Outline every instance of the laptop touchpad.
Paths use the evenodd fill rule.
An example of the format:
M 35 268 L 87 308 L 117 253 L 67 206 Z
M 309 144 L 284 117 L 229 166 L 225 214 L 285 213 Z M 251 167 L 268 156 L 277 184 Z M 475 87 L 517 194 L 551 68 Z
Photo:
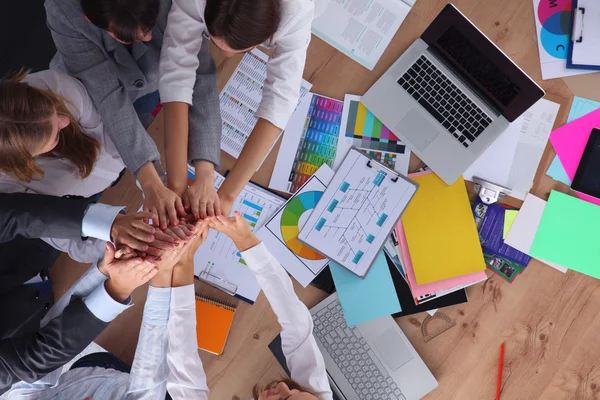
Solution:
M 375 346 L 379 352 L 379 354 L 385 361 L 389 368 L 393 371 L 395 371 L 413 359 L 413 357 L 409 349 L 399 334 L 393 329 L 388 329 L 374 340 Z
M 406 115 L 395 127 L 400 132 L 405 136 L 410 139 L 412 145 L 421 151 L 424 151 L 431 142 L 435 139 L 439 132 L 437 128 L 426 119 L 419 110 L 412 108 Z

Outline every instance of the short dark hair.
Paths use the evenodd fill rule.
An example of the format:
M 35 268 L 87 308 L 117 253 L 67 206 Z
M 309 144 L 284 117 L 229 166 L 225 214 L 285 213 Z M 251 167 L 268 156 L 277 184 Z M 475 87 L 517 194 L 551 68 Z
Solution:
M 262 43 L 272 37 L 278 29 L 281 18 L 281 0 L 207 0 L 204 17 L 208 31 L 212 37 L 222 38 L 233 50 L 244 50 Z
M 149 32 L 154 26 L 158 17 L 160 6 L 160 0 L 81 0 L 81 4 L 84 14 L 92 23 L 100 28 L 113 33 L 119 40 L 129 43 L 136 41 L 141 30 L 145 33 Z

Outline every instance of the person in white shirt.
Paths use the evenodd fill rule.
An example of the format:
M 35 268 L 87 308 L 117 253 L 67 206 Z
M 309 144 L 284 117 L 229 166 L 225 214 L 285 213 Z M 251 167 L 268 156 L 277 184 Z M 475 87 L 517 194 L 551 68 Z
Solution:
M 232 217 L 217 216 L 207 219 L 210 227 L 229 236 L 235 244 L 249 268 L 253 271 L 282 328 L 281 332 L 282 348 L 292 380 L 276 381 L 263 386 L 256 385 L 253 391 L 255 400 L 331 400 L 333 396 L 331 391 L 323 357 L 313 336 L 313 322 L 309 311 L 296 295 L 290 278 L 284 269 L 250 229 L 248 222 L 236 211 Z
M 193 89 L 199 64 L 198 55 L 203 45 L 203 38 L 210 38 L 226 57 L 246 52 L 259 45 L 273 49 L 267 64 L 267 77 L 264 85 L 261 104 L 255 115 L 258 120 L 237 161 L 218 192 L 218 198 L 214 196 L 212 188 L 187 194 L 191 204 L 199 203 L 200 216 L 220 214 L 228 215 L 235 199 L 257 169 L 279 134 L 285 127 L 298 102 L 307 49 L 311 38 L 311 24 L 315 13 L 316 1 L 326 4 L 326 0 L 173 0 L 161 53 L 159 89 L 165 112 L 165 126 L 166 158 L 170 187 L 186 187 L 186 176 L 185 156 L 188 131 L 186 124 L 189 106 L 198 99 L 192 99 Z
M 130 374 L 112 369 L 96 368 L 76 368 L 61 376 L 59 382 L 52 386 L 21 385 L 10 394 L 16 399 L 57 399 L 62 398 L 77 399 L 92 398 L 97 399 L 134 399 L 141 398 L 164 399 L 166 390 L 173 399 L 209 400 L 209 391 L 204 370 L 197 349 L 193 264 L 193 257 L 198 247 L 205 239 L 207 232 L 200 224 L 197 231 L 198 238 L 178 247 L 183 255 L 180 260 L 177 255 L 167 250 L 158 266 L 160 272 L 151 280 L 138 345 Z M 205 224 L 229 236 L 234 242 L 248 266 L 255 274 L 281 325 L 282 346 L 291 375 L 290 379 L 255 385 L 253 395 L 255 400 L 333 400 L 323 358 L 312 334 L 313 326 L 312 319 L 308 310 L 295 294 L 290 278 L 281 266 L 251 231 L 246 221 L 236 212 L 233 217 L 227 218 L 220 216 L 207 218 Z M 176 263 L 171 276 L 165 269 L 175 258 Z
M 94 198 L 117 181 L 123 173 L 125 167 L 118 152 L 104 128 L 102 121 L 84 87 L 79 81 L 65 74 L 53 71 L 43 71 L 28 75 L 22 74 L 10 79 L 0 81 L 0 193 L 27 193 Z M 75 260 L 83 263 L 95 261 L 103 255 L 105 243 L 109 236 L 101 239 L 75 240 L 52 238 L 41 238 L 54 247 L 66 252 Z M 150 233 L 156 230 L 142 220 L 152 218 L 153 214 L 145 213 L 135 224 L 140 233 L 139 238 L 148 243 L 154 239 Z M 189 231 L 188 227 L 183 226 L 179 229 Z

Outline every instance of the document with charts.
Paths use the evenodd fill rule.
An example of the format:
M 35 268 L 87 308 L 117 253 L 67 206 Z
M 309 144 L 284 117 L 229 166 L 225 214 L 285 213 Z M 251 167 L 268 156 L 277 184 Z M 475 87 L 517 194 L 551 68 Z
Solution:
M 361 277 L 365 276 L 406 207 L 417 190 L 417 185 L 402 175 L 375 161 L 353 147 L 340 166 L 299 235 L 299 240 Z
M 263 88 L 267 73 L 267 63 L 269 56 L 256 48 L 245 54 L 220 94 L 220 109 L 222 124 L 221 149 L 237 159 L 257 121 L 255 114 L 262 100 Z M 313 85 L 303 79 L 300 91 L 300 99 L 308 92 Z
M 252 271 L 248 268 L 233 242 L 228 236 L 211 229 L 205 242 L 198 250 L 194 256 L 194 274 L 203 281 L 251 303 L 255 301 L 261 289 Z M 238 211 L 249 223 L 252 230 L 256 229 L 268 220 L 283 204 L 285 200 L 274 194 L 250 182 L 242 191 L 233 204 L 231 212 Z M 214 188 L 219 188 L 224 180 L 222 175 L 215 173 Z M 193 169 L 188 168 L 188 177 L 193 180 Z

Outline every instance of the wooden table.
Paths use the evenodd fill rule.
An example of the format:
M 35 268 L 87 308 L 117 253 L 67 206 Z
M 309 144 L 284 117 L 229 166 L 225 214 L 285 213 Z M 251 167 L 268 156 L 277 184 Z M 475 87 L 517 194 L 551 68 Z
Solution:
M 495 391 L 499 343 L 506 342 L 502 400 L 551 399 L 600 399 L 600 281 L 572 272 L 564 274 L 533 260 L 524 273 L 512 285 L 494 275 L 486 282 L 468 289 L 469 303 L 442 309 L 457 325 L 426 344 L 420 330 L 425 313 L 399 318 L 398 322 L 439 382 L 439 387 L 425 398 L 431 400 L 470 400 L 493 399 Z M 600 83 L 600 74 L 541 81 L 532 0 L 458 0 L 453 3 L 521 67 L 547 91 L 547 98 L 562 104 L 556 126 L 565 122 L 574 92 L 582 96 L 599 99 L 596 89 Z M 253 384 L 280 378 L 284 373 L 266 347 L 280 329 L 263 294 L 253 306 L 240 302 L 224 354 L 218 357 L 201 352 L 213 399 L 250 399 Z M 369 71 L 314 36 L 309 48 L 304 78 L 313 83 L 313 92 L 340 99 L 347 93 L 363 94 L 422 32 L 447 3 L 443 0 L 418 0 L 374 70 Z M 128 362 L 132 361 L 137 341 L 146 289 L 141 287 L 134 295 L 136 306 L 119 317 L 98 337 L 98 343 Z M 120 184 L 106 193 L 102 200 L 112 204 L 126 204 L 131 211 L 141 204 L 140 194 L 129 175 Z M 86 268 L 62 256 L 53 269 L 56 293 L 60 296 Z M 549 143 L 536 175 L 533 193 L 545 199 L 553 188 L 566 192 L 568 188 L 544 175 L 554 154 Z M 219 86 L 223 86 L 241 58 L 224 59 L 213 52 L 219 71 Z M 320 290 L 295 284 L 296 293 L 310 308 L 327 296 Z M 268 185 L 279 147 L 278 143 L 253 180 L 262 185 Z M 162 148 L 162 117 L 160 114 L 149 130 Z M 230 168 L 235 160 L 223 153 L 222 168 Z M 411 171 L 421 163 L 415 157 L 411 162 Z M 508 198 L 508 203 L 519 206 L 521 201 Z M 223 293 L 215 291 L 215 295 L 228 299 Z

